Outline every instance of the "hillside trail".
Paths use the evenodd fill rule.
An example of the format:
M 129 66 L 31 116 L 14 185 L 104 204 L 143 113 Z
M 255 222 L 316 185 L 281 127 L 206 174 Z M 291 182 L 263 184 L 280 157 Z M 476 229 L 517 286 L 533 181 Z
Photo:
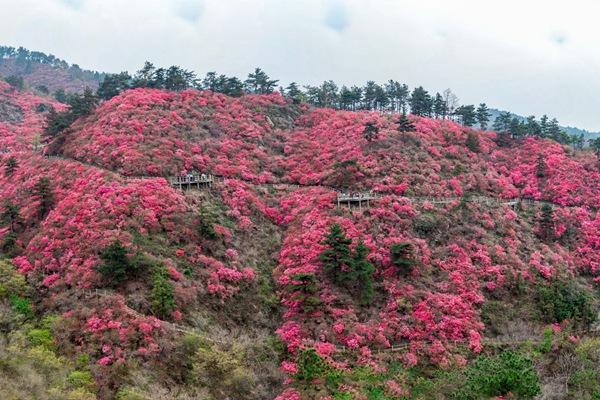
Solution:
M 200 173 L 193 175 L 199 179 L 189 179 L 183 183 L 177 183 L 182 176 L 171 176 L 167 177 L 138 175 L 134 176 L 127 176 L 115 171 L 96 164 L 87 163 L 71 157 L 52 155 L 43 155 L 48 159 L 61 160 L 78 163 L 89 167 L 103 170 L 118 176 L 124 180 L 138 180 L 164 178 L 174 187 L 182 189 L 184 185 L 189 189 L 205 189 L 215 182 L 224 182 L 229 179 L 241 181 L 256 187 L 282 189 L 319 188 L 334 191 L 337 195 L 336 202 L 339 206 L 354 203 L 366 202 L 365 206 L 369 206 L 368 202 L 386 196 L 390 196 L 400 199 L 407 199 L 416 204 L 422 204 L 427 202 L 433 204 L 449 204 L 457 202 L 474 203 L 492 206 L 508 206 L 512 208 L 525 204 L 541 206 L 545 205 L 555 208 L 578 208 L 582 206 L 571 206 L 555 203 L 550 201 L 527 198 L 518 198 L 504 199 L 496 197 L 481 195 L 444 197 L 426 196 L 407 196 L 388 193 L 375 192 L 371 190 L 353 191 L 323 184 L 279 183 L 261 183 L 240 177 L 229 177 L 212 173 L 201 174 L 212 178 L 209 185 L 205 184 L 209 182 L 200 179 Z
M 386 196 L 392 196 L 401 199 L 407 199 L 414 203 L 449 204 L 457 202 L 468 202 L 481 204 L 489 206 L 509 206 L 513 208 L 521 204 L 548 205 L 552 207 L 575 208 L 574 206 L 566 206 L 546 201 L 523 198 L 509 199 L 504 199 L 488 196 L 442 197 L 424 196 L 407 196 L 379 193 L 371 191 L 349 193 L 342 189 L 327 185 L 319 184 L 277 183 L 260 183 L 247 179 L 210 174 L 198 174 L 194 176 L 211 176 L 210 185 L 194 186 L 197 182 L 192 179 L 185 184 L 190 189 L 197 188 L 201 190 L 209 188 L 213 182 L 224 182 L 229 179 L 242 181 L 256 187 L 283 189 L 316 188 L 326 189 L 337 193 L 337 206 L 346 202 L 349 205 L 359 199 L 364 201 L 373 200 Z M 117 176 L 126 181 L 164 178 L 170 183 L 176 181 L 181 177 L 139 176 L 126 176 L 101 166 L 81 161 L 73 158 L 62 156 L 52 156 L 44 155 L 47 159 L 74 162 L 93 168 L 100 169 Z M 232 343 L 207 337 L 199 330 L 175 323 L 156 318 L 162 326 L 182 334 L 193 335 L 198 335 L 210 343 L 223 346 L 228 346 Z M 525 344 L 539 345 L 544 340 L 537 337 L 532 337 L 525 339 L 506 340 L 489 338 L 482 341 L 483 346 L 494 347 L 504 347 L 519 346 Z M 410 348 L 408 342 L 392 343 L 389 347 L 372 349 L 374 353 L 392 353 L 406 351 Z M 88 297 L 99 296 L 122 296 L 122 294 L 113 291 L 101 289 L 84 290 L 84 296 Z M 600 329 L 590 329 L 579 332 L 582 336 L 600 336 Z M 129 314 L 138 318 L 147 318 L 147 316 L 126 305 Z M 345 346 L 336 346 L 336 353 L 345 353 L 357 351 L 360 349 L 352 349 Z M 183 189 L 182 184 L 170 185 L 176 187 Z

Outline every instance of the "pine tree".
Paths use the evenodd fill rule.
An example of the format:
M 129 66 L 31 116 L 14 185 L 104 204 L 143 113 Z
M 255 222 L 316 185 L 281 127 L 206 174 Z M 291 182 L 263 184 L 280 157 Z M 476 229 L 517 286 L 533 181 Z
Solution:
M 422 116 L 430 116 L 432 112 L 433 105 L 433 101 L 431 97 L 427 91 L 421 86 L 419 86 L 413 90 L 409 101 L 411 109 L 412 114 Z
M 291 82 L 286 89 L 286 94 L 288 98 L 292 99 L 293 103 L 297 104 L 301 103 L 303 95 L 302 91 L 301 91 L 298 86 L 295 82 Z
M 433 104 L 433 108 L 434 112 L 436 118 L 440 118 L 445 119 L 448 113 L 448 107 L 442 95 L 438 92 L 435 96 Z
M 477 154 L 480 150 L 480 142 L 479 137 L 475 132 L 471 131 L 470 130 L 467 134 L 467 136 L 466 145 L 468 149 Z
M 600 158 L 600 137 L 597 138 L 589 140 L 589 145 L 592 150 L 594 150 L 595 154 L 596 154 L 597 158 Z
M 554 236 L 554 215 L 552 206 L 548 204 L 544 204 L 541 208 L 541 214 L 539 222 L 539 234 L 542 239 L 548 241 L 553 240 Z
M 292 297 L 292 299 L 300 302 L 303 312 L 309 313 L 314 311 L 321 305 L 321 301 L 317 294 L 318 290 L 317 283 L 317 279 L 314 273 L 300 273 L 292 275 L 292 279 L 295 283 L 288 286 L 288 290 L 295 293 Z
M 4 209 L 0 215 L 0 222 L 4 225 L 8 227 L 10 233 L 15 233 L 22 221 L 21 219 L 19 206 L 7 200 L 4 205 Z
M 479 106 L 476 111 L 476 118 L 481 130 L 486 130 L 488 125 L 489 121 L 491 115 L 487 106 L 485 103 L 480 103 Z
M 5 176 L 9 177 L 10 175 L 11 177 L 18 166 L 18 162 L 16 158 L 12 156 L 7 159 L 5 166 Z
M 359 303 L 362 305 L 367 305 L 371 303 L 374 294 L 373 285 L 373 280 L 372 276 L 375 270 L 374 265 L 367 260 L 368 248 L 367 248 L 361 238 L 358 243 L 354 251 L 351 264 L 352 270 L 352 279 L 356 284 L 359 295 Z
M 97 89 L 97 95 L 100 99 L 107 100 L 111 99 L 130 87 L 131 82 L 132 78 L 127 72 L 122 72 L 118 74 L 109 74 L 104 77 L 104 79 Z
M 340 285 L 344 285 L 350 282 L 351 278 L 350 274 L 352 267 L 352 256 L 350 246 L 352 240 L 346 237 L 342 227 L 336 223 L 331 226 L 322 244 L 328 247 L 318 256 L 322 263 L 325 274 L 335 283 Z
M 536 175 L 538 178 L 542 178 L 546 176 L 546 164 L 543 155 L 539 155 L 537 159 L 536 168 Z
M 158 316 L 162 318 L 168 317 L 175 308 L 174 288 L 172 284 L 169 280 L 169 274 L 166 268 L 160 265 L 152 275 L 152 289 L 150 295 L 152 303 L 152 311 Z
M 54 205 L 54 195 L 51 186 L 49 178 L 45 177 L 41 177 L 36 183 L 34 187 L 35 196 L 36 196 L 39 202 L 39 218 L 42 219 L 44 218 Z
M 406 115 L 407 114 L 401 114 L 397 122 L 398 128 L 397 126 L 397 130 L 400 132 L 410 132 L 415 131 L 416 128 L 415 128 L 414 124 L 410 121 Z
M 414 258 L 414 248 L 412 244 L 407 242 L 402 242 L 393 244 L 390 249 L 390 255 L 392 264 L 397 267 L 399 275 L 406 275 L 411 272 L 416 262 Z
M 271 80 L 267 74 L 261 69 L 257 67 L 254 72 L 249 74 L 248 77 L 244 83 L 247 91 L 254 94 L 267 94 L 272 93 L 278 82 L 278 80 Z
M 136 273 L 135 264 L 131 262 L 126 249 L 119 240 L 115 240 L 106 248 L 102 252 L 99 257 L 104 262 L 97 267 L 97 271 L 102 274 L 107 281 L 109 285 L 117 285 L 125 281 Z
M 379 128 L 377 126 L 374 122 L 367 122 L 364 127 L 363 133 L 363 137 L 369 142 L 370 142 L 377 138 L 379 132 Z
M 462 105 L 455 110 L 454 114 L 460 116 L 461 122 L 464 126 L 470 127 L 474 125 L 476 121 L 476 116 L 475 109 L 474 105 Z
M 541 136 L 542 138 L 546 138 L 550 136 L 549 133 L 549 126 L 548 119 L 547 115 L 544 114 L 540 119 L 540 124 Z

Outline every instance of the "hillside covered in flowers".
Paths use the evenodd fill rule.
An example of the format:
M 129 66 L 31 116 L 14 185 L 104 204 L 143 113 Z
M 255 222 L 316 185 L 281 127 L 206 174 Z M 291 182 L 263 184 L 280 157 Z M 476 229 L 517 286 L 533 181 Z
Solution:
M 4 311 L 0 367 L 9 370 L 0 379 L 6 398 L 133 399 L 333 399 L 528 398 L 560 392 L 561 398 L 594 398 L 600 391 L 599 371 L 595 365 L 600 345 L 594 334 L 600 276 L 599 165 L 596 155 L 543 139 L 506 139 L 492 131 L 471 130 L 449 120 L 362 111 L 318 110 L 275 94 L 232 97 L 208 91 L 185 90 L 180 92 L 141 88 L 126 91 L 105 102 L 54 137 L 42 136 L 49 109 L 64 110 L 64 105 L 20 91 L 0 81 L 0 179 L 1 219 L 0 301 Z M 169 179 L 194 173 L 214 175 L 214 183 L 179 189 Z M 372 195 L 368 204 L 338 204 L 338 193 L 364 193 Z M 35 385 L 23 388 L 17 381 L 34 377 Z

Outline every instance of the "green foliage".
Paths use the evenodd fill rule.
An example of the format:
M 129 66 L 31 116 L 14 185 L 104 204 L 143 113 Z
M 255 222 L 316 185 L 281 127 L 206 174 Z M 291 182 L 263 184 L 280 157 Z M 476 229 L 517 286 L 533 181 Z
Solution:
M 302 310 L 307 313 L 313 312 L 322 304 L 319 296 L 315 294 L 318 292 L 317 279 L 314 273 L 300 273 L 292 275 L 292 279 L 298 283 L 287 286 L 289 291 L 297 292 L 292 298 L 295 300 L 300 301 L 302 305 Z
M 313 348 L 301 349 L 296 362 L 297 366 L 297 372 L 294 376 L 295 379 L 300 382 L 309 383 L 318 378 L 322 378 L 331 371 L 331 367 L 319 356 Z
M 7 160 L 5 164 L 5 176 L 12 176 L 14 172 L 18 166 L 18 162 L 16 158 L 12 156 L 7 159 Z
M 23 296 L 26 291 L 27 285 L 24 276 L 18 272 L 10 262 L 0 259 L 0 300 L 7 298 Z
M 431 213 L 423 213 L 413 219 L 413 227 L 416 232 L 421 236 L 429 236 L 437 230 L 439 225 L 436 216 Z
M 375 267 L 367 260 L 368 252 L 368 248 L 366 247 L 361 239 L 358 243 L 354 251 L 352 262 L 352 278 L 354 281 L 360 295 L 359 302 L 362 305 L 366 305 L 371 304 L 374 293 L 372 276 L 375 271 Z
M 41 328 L 36 328 L 30 330 L 27 334 L 27 338 L 31 346 L 35 347 L 39 346 L 45 349 L 49 350 L 53 350 L 55 346 L 55 341 L 54 337 L 52 333 L 49 329 Z
M 510 393 L 520 399 L 532 399 L 541 392 L 538 376 L 533 367 L 533 362 L 525 356 L 511 351 L 504 351 L 498 355 L 490 356 L 481 355 L 469 365 L 465 372 L 466 380 L 463 387 L 454 393 L 454 399 L 479 399 L 506 395 Z
M 131 80 L 131 76 L 126 72 L 122 72 L 118 74 L 112 74 L 106 75 L 104 79 L 100 84 L 97 90 L 97 96 L 101 99 L 108 100 L 122 92 L 130 87 Z
M 238 398 L 246 398 L 251 391 L 257 379 L 251 369 L 245 367 L 244 362 L 244 353 L 235 348 L 230 351 L 225 351 L 218 349 L 210 347 L 200 347 L 197 351 L 194 357 L 193 368 L 194 380 L 201 385 L 209 388 L 215 398 L 223 398 L 227 397 Z
M 476 111 L 474 105 L 463 105 L 455 109 L 454 114 L 459 116 L 462 124 L 469 127 L 473 126 L 476 122 L 477 118 Z
M 364 138 L 369 142 L 370 142 L 377 138 L 377 137 L 379 133 L 379 129 L 375 123 L 373 122 L 367 122 L 364 127 L 363 134 Z
M 480 152 L 481 148 L 480 147 L 480 141 L 478 136 L 475 132 L 471 131 L 469 131 L 467 135 L 466 145 L 468 149 L 475 153 L 476 153 Z
M 545 159 L 543 155 L 539 155 L 539 156 L 536 163 L 536 177 L 540 178 L 544 178 L 546 175 L 546 171 L 547 167 L 546 164 Z
M 552 206 L 548 204 L 543 204 L 541 208 L 541 213 L 539 219 L 539 225 L 538 234 L 540 238 L 547 241 L 551 241 L 555 237 L 554 230 L 554 214 Z
M 15 88 L 22 90 L 24 87 L 24 81 L 23 77 L 15 75 L 11 75 L 7 77 L 6 76 L 5 81 Z
M 543 334 L 543 339 L 541 343 L 540 342 L 539 351 L 542 353 L 546 353 L 550 352 L 552 348 L 553 332 L 552 328 L 545 328 Z
M 69 385 L 74 388 L 94 388 L 94 379 L 89 371 L 76 370 L 69 373 L 66 380 Z
M 541 316 L 544 321 L 549 323 L 556 322 L 561 322 L 566 319 L 573 320 L 588 325 L 596 320 L 596 315 L 593 298 L 588 291 L 572 282 L 566 282 L 554 281 L 550 286 L 539 286 L 537 292 L 537 302 Z
M 33 312 L 31 304 L 28 299 L 12 294 L 9 298 L 10 303 L 13 309 L 18 313 L 27 318 L 33 317 Z
M 350 277 L 348 271 L 351 271 L 352 257 L 350 246 L 352 240 L 346 237 L 342 227 L 338 224 L 332 224 L 322 244 L 328 247 L 318 256 L 322 263 L 324 272 L 337 284 L 343 285 L 349 283 Z
M 213 212 L 211 212 L 207 207 L 202 206 L 200 209 L 200 218 L 198 228 L 198 232 L 204 237 L 208 239 L 213 240 L 217 239 L 217 234 L 214 229 L 216 218 Z
M 152 305 L 152 309 L 155 314 L 163 318 L 168 317 L 175 308 L 174 287 L 170 282 L 170 278 L 168 272 L 164 266 L 158 266 L 152 276 L 152 289 L 150 294 Z
M 375 270 L 374 266 L 367 260 L 368 250 L 361 239 L 352 254 L 350 247 L 351 239 L 347 238 L 342 228 L 339 224 L 332 224 L 322 243 L 328 247 L 318 256 L 323 264 L 323 271 L 337 284 L 359 292 L 359 303 L 365 306 L 371 302 L 373 295 L 373 282 L 372 275 Z
M 54 205 L 54 194 L 52 190 L 50 181 L 48 177 L 41 177 L 36 183 L 34 187 L 34 194 L 37 199 L 39 203 L 38 207 L 39 213 L 39 218 L 42 219 L 45 217 Z
M 413 244 L 407 242 L 393 243 L 390 249 L 390 255 L 392 264 L 398 268 L 398 272 L 402 275 L 406 275 L 411 272 L 413 268 L 416 263 Z
M 64 92 L 54 94 L 58 101 L 69 103 L 70 107 L 68 110 L 61 112 L 57 112 L 52 108 L 46 119 L 46 125 L 44 133 L 48 136 L 53 137 L 65 130 L 78 118 L 91 114 L 95 109 L 98 103 L 98 98 L 94 92 L 90 89 L 86 88 L 83 94 L 73 94 L 65 95 Z M 58 99 L 60 96 L 61 100 Z
M 104 249 L 100 255 L 100 259 L 104 262 L 97 267 L 97 271 L 101 273 L 110 285 L 117 285 L 136 275 L 138 271 L 138 263 L 132 261 L 128 255 L 128 251 L 119 240 L 114 240 L 108 247 Z
M 399 118 L 397 122 L 397 130 L 400 132 L 412 132 L 416 130 L 415 126 L 410 121 L 407 116 L 403 113 Z

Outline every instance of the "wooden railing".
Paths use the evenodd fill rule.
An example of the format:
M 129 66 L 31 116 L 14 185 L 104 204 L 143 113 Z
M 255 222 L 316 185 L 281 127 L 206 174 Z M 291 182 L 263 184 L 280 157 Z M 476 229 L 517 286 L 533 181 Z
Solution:
M 214 182 L 214 178 L 212 174 L 191 174 L 180 176 L 170 177 L 168 178 L 170 185 L 178 187 L 182 189 L 184 185 L 188 187 L 194 185 L 198 187 L 202 185 L 206 185 L 210 186 Z

